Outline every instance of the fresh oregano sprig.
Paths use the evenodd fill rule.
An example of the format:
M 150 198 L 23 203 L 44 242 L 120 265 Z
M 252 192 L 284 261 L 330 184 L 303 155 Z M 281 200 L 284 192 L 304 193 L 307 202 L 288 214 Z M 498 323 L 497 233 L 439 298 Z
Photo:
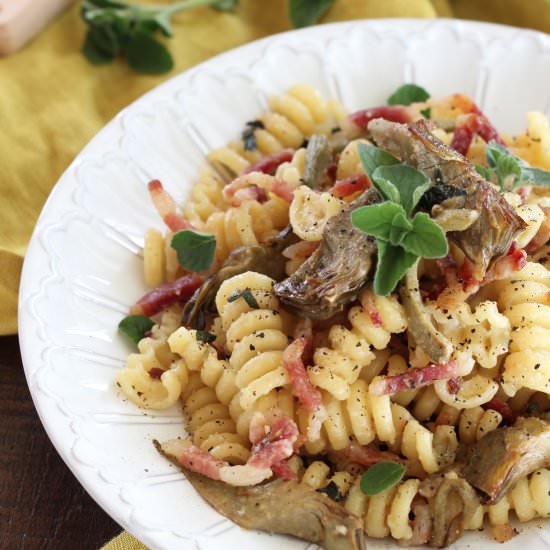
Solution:
M 211 267 L 215 257 L 216 243 L 216 239 L 214 235 L 208 234 L 193 230 L 183 230 L 174 234 L 171 241 L 171 247 L 176 250 L 179 263 L 186 269 L 190 271 L 197 272 L 204 271 Z
M 430 259 L 444 257 L 448 252 L 448 243 L 443 231 L 426 213 L 418 212 L 412 215 L 422 196 L 430 186 L 430 180 L 422 173 L 410 166 L 403 164 L 389 154 L 376 147 L 359 143 L 358 148 L 360 160 L 365 171 L 384 199 L 383 203 L 366 206 L 354 210 L 351 216 L 353 225 L 377 239 L 378 258 L 373 287 L 376 294 L 385 296 L 391 293 L 409 268 L 421 257 Z
M 170 71 L 173 67 L 173 58 L 164 44 L 155 38 L 157 31 L 166 37 L 172 37 L 171 17 L 176 13 L 199 7 L 211 7 L 220 11 L 230 11 L 238 5 L 239 0 L 187 0 L 159 6 L 129 3 L 115 0 L 82 0 L 81 15 L 88 28 L 82 48 L 82 52 L 89 61 L 95 64 L 103 64 L 111 62 L 121 55 L 126 57 L 130 67 L 137 72 L 148 74 L 158 74 Z M 312 25 L 322 17 L 335 0 L 289 0 L 288 14 L 292 24 L 295 28 Z
M 490 141 L 486 147 L 486 153 L 487 167 L 476 165 L 476 169 L 485 179 L 494 183 L 498 184 L 502 191 L 510 191 L 523 185 L 535 185 L 550 186 L 550 172 L 545 170 L 531 167 L 524 161 L 515 155 L 505 147 L 499 144 L 494 141 Z
M 158 30 L 166 37 L 172 36 L 171 18 L 176 13 L 198 7 L 211 7 L 223 11 L 227 11 L 237 6 L 238 0 L 187 0 L 171 4 L 155 6 L 151 5 L 130 4 L 121 1 L 107 0 L 83 0 L 81 7 L 81 17 L 89 27 L 81 51 L 90 62 L 97 64 L 109 63 L 119 56 L 124 55 L 132 69 L 139 73 L 154 74 L 167 72 L 173 68 L 173 59 L 166 46 L 155 38 L 155 34 Z

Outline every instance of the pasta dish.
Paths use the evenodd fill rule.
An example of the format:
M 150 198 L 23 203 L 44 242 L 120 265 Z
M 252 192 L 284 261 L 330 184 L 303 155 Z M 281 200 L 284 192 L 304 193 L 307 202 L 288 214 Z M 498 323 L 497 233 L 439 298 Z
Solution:
M 363 549 L 365 537 L 391 537 L 404 546 L 448 546 L 466 531 L 489 526 L 492 536 L 501 543 L 515 536 L 511 517 L 523 522 L 550 515 L 550 273 L 550 126 L 543 113 L 529 112 L 527 131 L 512 137 L 501 135 L 472 99 L 462 94 L 436 98 L 417 85 L 404 84 L 383 105 L 349 113 L 337 100 L 327 100 L 310 85 L 300 84 L 269 100 L 269 110 L 246 124 L 236 140 L 212 152 L 186 203 L 178 206 L 158 179 L 147 184 L 152 202 L 168 230 L 148 229 L 143 243 L 144 278 L 151 291 L 138 300 L 119 327 L 138 347 L 115 377 L 119 390 L 140 408 L 165 409 L 181 401 L 186 420 L 180 438 L 154 443 L 162 454 L 179 466 L 200 495 L 222 514 L 242 526 L 296 536 L 331 549 Z

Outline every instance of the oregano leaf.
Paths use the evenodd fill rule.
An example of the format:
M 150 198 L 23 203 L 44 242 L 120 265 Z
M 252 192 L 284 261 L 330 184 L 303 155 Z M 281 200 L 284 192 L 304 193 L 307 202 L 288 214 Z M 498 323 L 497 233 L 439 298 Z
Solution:
M 386 241 L 390 240 L 391 235 L 392 223 L 396 216 L 400 214 L 404 217 L 405 212 L 399 204 L 387 201 L 381 204 L 377 204 L 364 206 L 355 210 L 351 213 L 352 224 L 366 233 Z
M 473 164 L 474 167 L 479 174 L 487 181 L 491 182 L 493 178 L 494 171 L 495 170 L 478 164 Z
M 407 106 L 413 103 L 423 102 L 430 98 L 430 94 L 423 88 L 414 84 L 404 84 L 397 89 L 387 100 L 387 105 L 403 105 Z
M 520 165 L 514 157 L 510 155 L 501 155 L 497 161 L 495 171 L 501 189 L 506 190 L 510 190 L 513 188 L 516 181 L 521 178 L 522 171 Z
M 430 179 L 421 172 L 410 166 L 402 164 L 394 164 L 396 165 L 379 166 L 373 173 L 371 178 L 373 182 L 379 190 L 388 200 L 392 200 L 401 204 L 406 212 L 407 216 L 410 216 L 424 193 L 431 185 Z M 386 189 L 397 189 L 397 198 L 388 195 Z
M 174 234 L 171 241 L 171 247 L 176 250 L 179 263 L 186 269 L 196 272 L 208 269 L 212 264 L 214 259 L 216 247 L 216 240 L 215 236 L 197 231 L 191 230 L 183 230 Z
M 401 244 L 408 233 L 413 229 L 413 225 L 411 223 L 406 217 L 404 212 L 398 212 L 394 217 L 391 223 L 391 227 L 389 237 L 389 241 L 392 245 L 397 246 Z
M 139 73 L 148 74 L 160 74 L 170 71 L 173 67 L 173 60 L 171 55 L 167 48 L 161 43 L 145 32 L 137 32 L 129 37 L 124 46 L 124 52 L 127 57 L 128 63 L 132 69 Z
M 487 162 L 490 168 L 496 168 L 498 160 L 502 155 L 510 155 L 511 153 L 506 148 L 499 144 L 494 141 L 490 141 L 486 146 L 486 156 Z
M 388 489 L 400 482 L 405 473 L 405 468 L 400 464 L 386 461 L 382 461 L 369 468 L 361 477 L 360 484 L 361 491 L 368 496 L 375 496 Z
M 92 26 L 87 32 L 82 48 L 82 52 L 87 59 L 92 63 L 97 64 L 103 64 L 111 62 L 118 54 L 120 49 L 119 42 L 116 35 L 109 25 Z
M 394 157 L 390 154 L 375 146 L 359 143 L 357 146 L 359 157 L 363 168 L 368 177 L 372 180 L 372 173 L 380 166 L 385 166 L 399 164 L 399 160 Z
M 445 257 L 448 253 L 448 242 L 444 232 L 438 224 L 427 214 L 419 211 L 412 220 L 412 229 L 404 238 L 401 244 L 406 251 L 420 257 L 431 259 Z
M 550 186 L 550 172 L 542 169 L 527 167 L 522 167 L 521 172 L 521 177 L 520 179 L 521 183 L 546 186 Z
M 155 324 L 153 320 L 148 317 L 141 315 L 130 315 L 121 320 L 118 326 L 120 332 L 124 334 L 136 344 L 152 329 Z

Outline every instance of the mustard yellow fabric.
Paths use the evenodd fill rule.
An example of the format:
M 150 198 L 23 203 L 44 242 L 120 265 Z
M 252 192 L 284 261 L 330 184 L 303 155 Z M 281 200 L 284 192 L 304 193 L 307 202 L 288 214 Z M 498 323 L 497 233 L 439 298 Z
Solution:
M 153 77 L 134 74 L 122 60 L 103 66 L 91 66 L 79 52 L 85 30 L 76 3 L 20 52 L 0 62 L 0 334 L 16 333 L 17 327 L 17 294 L 20 274 L 26 247 L 41 209 L 53 185 L 81 148 L 121 109 L 162 81 L 216 54 L 267 35 L 291 29 L 286 14 L 286 0 L 242 0 L 236 13 L 222 13 L 207 9 L 198 9 L 175 16 L 175 37 L 168 42 L 176 60 L 172 73 Z M 385 17 L 457 17 L 498 22 L 550 31 L 550 0 L 337 0 L 322 22 Z M 124 533 L 105 546 L 106 550 L 137 550 L 145 548 L 129 535 Z

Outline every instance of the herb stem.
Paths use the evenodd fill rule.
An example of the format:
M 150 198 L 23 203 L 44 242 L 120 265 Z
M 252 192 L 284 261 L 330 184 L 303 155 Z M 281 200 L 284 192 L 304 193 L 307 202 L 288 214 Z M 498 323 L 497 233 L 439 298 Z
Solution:
M 178 2 L 164 6 L 160 5 L 152 5 L 150 4 L 138 6 L 145 11 L 152 12 L 156 12 L 161 11 L 168 14 L 172 15 L 178 12 L 199 7 L 210 6 L 215 3 L 215 0 L 183 0 L 185 1 Z

